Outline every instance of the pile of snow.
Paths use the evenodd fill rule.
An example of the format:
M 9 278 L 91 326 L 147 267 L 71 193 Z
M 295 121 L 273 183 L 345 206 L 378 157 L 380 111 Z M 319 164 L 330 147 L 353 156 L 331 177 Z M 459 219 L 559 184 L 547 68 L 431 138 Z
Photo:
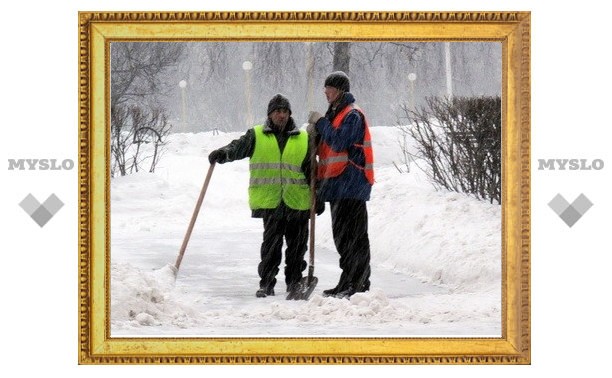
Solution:
M 189 317 L 190 308 L 185 308 L 173 298 L 172 294 L 175 284 L 174 266 L 169 265 L 157 270 L 149 272 L 143 272 L 127 264 L 117 263 L 119 264 L 111 264 L 111 293 L 111 318 L 115 323 L 124 322 L 129 326 L 150 326 L 166 324 L 171 324 L 183 328 L 189 327 Z

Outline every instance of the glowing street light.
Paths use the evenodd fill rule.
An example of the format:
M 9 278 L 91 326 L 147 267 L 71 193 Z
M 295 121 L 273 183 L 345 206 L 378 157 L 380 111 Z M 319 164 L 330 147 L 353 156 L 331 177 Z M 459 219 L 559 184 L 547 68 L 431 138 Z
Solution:
M 242 67 L 245 71 L 250 71 L 252 68 L 253 67 L 252 62 L 248 61 L 244 61 L 246 62 L 243 62 Z

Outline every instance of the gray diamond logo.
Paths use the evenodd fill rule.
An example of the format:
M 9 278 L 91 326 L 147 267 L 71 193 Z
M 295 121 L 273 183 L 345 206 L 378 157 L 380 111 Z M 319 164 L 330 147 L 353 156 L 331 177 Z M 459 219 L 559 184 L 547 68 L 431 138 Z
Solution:
M 582 193 L 570 204 L 561 194 L 557 194 L 548 204 L 551 209 L 571 228 L 594 204 Z
M 28 194 L 19 204 L 22 209 L 41 227 L 42 227 L 63 207 L 63 203 L 55 194 L 51 194 L 42 204 L 31 194 Z

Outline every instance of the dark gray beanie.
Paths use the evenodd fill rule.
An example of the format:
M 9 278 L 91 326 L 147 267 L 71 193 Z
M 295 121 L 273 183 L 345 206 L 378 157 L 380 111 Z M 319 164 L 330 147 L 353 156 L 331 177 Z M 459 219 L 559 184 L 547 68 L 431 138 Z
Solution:
M 336 71 L 328 75 L 325 81 L 325 86 L 330 86 L 338 89 L 345 92 L 350 92 L 350 82 L 348 76 L 342 71 Z
M 268 115 L 274 111 L 280 109 L 286 109 L 290 112 L 288 113 L 291 114 L 291 107 L 288 99 L 281 94 L 276 94 L 270 101 L 268 105 L 268 109 L 267 113 Z

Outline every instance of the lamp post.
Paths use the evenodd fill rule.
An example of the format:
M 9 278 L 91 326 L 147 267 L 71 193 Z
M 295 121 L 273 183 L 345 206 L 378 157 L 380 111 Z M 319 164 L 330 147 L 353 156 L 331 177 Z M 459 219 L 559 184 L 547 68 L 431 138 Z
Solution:
M 410 106 L 414 111 L 416 108 L 415 102 L 414 87 L 414 82 L 418 76 L 414 73 L 412 72 L 408 74 L 408 79 L 410 82 Z
M 451 100 L 453 96 L 452 73 L 452 66 L 451 57 L 450 42 L 445 42 L 445 55 L 446 81 L 447 97 Z
M 182 111 L 181 121 L 182 125 L 182 132 L 186 132 L 186 93 L 185 95 L 187 83 L 186 80 L 182 80 L 179 82 L 179 86 L 181 89 Z
M 251 97 L 251 81 L 250 72 L 253 66 L 252 62 L 247 60 L 243 62 L 242 67 L 245 72 L 246 79 L 245 82 L 246 89 L 247 115 L 247 126 L 252 126 L 253 122 L 252 110 Z
M 307 86 L 307 110 L 313 110 L 314 94 L 314 63 L 313 46 L 313 42 L 305 42 L 307 50 L 306 53 L 306 64 Z

